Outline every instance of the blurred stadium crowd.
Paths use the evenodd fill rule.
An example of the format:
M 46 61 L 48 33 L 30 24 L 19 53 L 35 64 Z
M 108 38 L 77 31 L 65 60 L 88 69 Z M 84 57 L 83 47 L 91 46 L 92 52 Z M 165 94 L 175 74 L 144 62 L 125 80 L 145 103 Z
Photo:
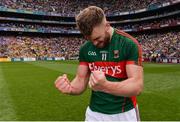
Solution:
M 144 59 L 148 59 L 152 60 L 158 58 L 180 58 L 180 32 L 167 32 L 169 33 L 159 34 L 161 33 L 156 34 L 152 34 L 148 35 L 146 34 L 137 36 L 138 41 L 141 43 L 143 51 L 143 57 Z
M 67 59 L 69 59 L 71 57 L 78 56 L 79 46 L 85 41 L 81 38 L 67 37 L 55 37 L 51 38 L 45 37 L 29 37 L 23 36 L 25 37 L 19 36 L 6 37 L 1 36 L 0 39 L 0 57 L 9 57 L 13 58 L 32 57 L 38 58 L 51 57 L 64 57 Z
M 36 58 L 40 59 L 46 57 L 64 57 L 69 60 L 72 57 L 78 57 L 79 50 L 80 46 L 85 42 L 85 39 L 78 37 L 65 37 L 61 36 L 57 37 L 43 37 L 21 36 L 0 36 L 0 58 L 3 57 L 18 58 L 27 57 Z M 74 15 L 84 8 L 91 5 L 98 5 L 104 10 L 107 15 L 113 15 L 120 12 L 129 11 L 137 9 L 147 8 L 153 4 L 161 4 L 165 2 L 171 2 L 174 0 L 105 0 L 107 1 L 101 0 L 1 0 L 0 6 L 8 8 L 16 9 L 20 9 L 32 11 L 40 11 L 49 13 L 50 12 L 55 14 L 59 14 L 67 16 L 70 15 Z M 169 31 L 165 33 L 147 34 L 143 34 L 136 36 L 138 40 L 142 45 L 143 51 L 143 55 L 144 59 L 154 60 L 154 58 L 180 58 L 180 32 Z M 116 25 L 113 27 L 125 30 L 129 29 L 136 30 L 140 30 L 143 28 L 150 27 L 153 29 L 160 28 L 161 25 L 167 24 L 173 26 L 180 22 L 180 17 L 175 17 L 173 18 L 155 19 L 154 21 L 134 22 L 135 23 L 123 24 Z M 72 31 L 78 29 L 74 26 L 55 26 L 44 24 L 38 24 L 7 22 L 1 22 L 0 27 L 4 28 L 8 27 L 9 28 L 21 28 L 41 30 L 49 31 L 47 30 L 60 31 L 65 31 L 69 30 Z
M 159 28 L 163 25 L 167 24 L 172 26 L 176 25 L 176 23 L 180 22 L 180 17 L 175 17 L 177 18 L 168 18 L 160 20 L 156 20 L 149 22 L 145 22 L 147 21 L 143 22 L 130 24 L 124 24 L 120 26 L 117 26 L 117 28 L 122 29 L 127 29 L 138 30 L 142 30 L 143 28 L 150 27 L 154 29 L 157 28 Z
M 176 23 L 180 22 L 180 17 L 176 17 L 174 18 L 173 18 L 158 20 L 159 21 L 155 20 L 150 22 L 146 22 L 145 20 L 145 22 L 129 24 L 118 25 L 117 27 L 117 25 L 115 26 L 116 28 L 125 30 L 128 29 L 137 30 L 141 30 L 143 28 L 147 27 L 156 28 L 160 28 L 161 24 L 162 25 L 168 24 L 172 26 L 177 24 Z M 77 31 L 79 30 L 75 27 L 71 26 L 69 27 L 60 25 L 62 26 L 59 26 L 55 25 L 57 26 L 42 25 L 38 24 L 17 23 L 7 22 L 9 23 L 2 23 L 1 21 L 0 26 L 1 27 L 5 27 L 16 28 L 20 28 L 33 29 L 46 31 L 48 32 L 49 30 L 58 31 L 71 31 L 75 30 Z
M 77 57 L 79 51 L 80 45 L 84 43 L 86 41 L 82 38 L 74 37 L 60 37 L 54 38 L 56 37 L 51 38 L 35 37 L 29 37 L 23 36 L 25 37 L 17 36 L 11 37 L 1 36 L 0 39 L 0 47 L 0 57 L 14 57 L 12 58 L 31 57 L 39 58 L 48 57 L 66 57 L 64 58 L 68 59 L 71 57 Z M 148 35 L 146 34 L 137 36 L 138 41 L 142 44 L 143 52 L 143 57 L 151 59 L 156 57 L 165 58 L 173 57 L 180 58 L 180 32 L 167 32 L 169 33 L 159 34 L 161 33 Z
M 79 13 L 80 10 L 91 5 L 99 5 L 99 7 L 103 8 L 103 9 L 107 15 L 110 14 L 115 14 L 124 11 L 128 11 L 146 8 L 151 5 L 154 4 L 161 4 L 165 2 L 170 2 L 174 0 L 105 0 L 107 1 L 101 0 L 52 0 L 54 1 L 50 0 L 1 0 L 0 5 L 1 6 L 8 8 L 16 9 L 20 9 L 32 11 L 40 11 L 48 13 L 49 12 L 56 14 L 67 15 L 74 15 L 78 13 Z

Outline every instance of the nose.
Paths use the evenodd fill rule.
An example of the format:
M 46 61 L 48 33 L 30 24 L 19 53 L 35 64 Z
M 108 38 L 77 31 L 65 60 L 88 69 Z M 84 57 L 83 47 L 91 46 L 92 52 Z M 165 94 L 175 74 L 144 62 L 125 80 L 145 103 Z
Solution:
M 93 41 L 93 44 L 96 46 L 98 43 L 98 41 Z

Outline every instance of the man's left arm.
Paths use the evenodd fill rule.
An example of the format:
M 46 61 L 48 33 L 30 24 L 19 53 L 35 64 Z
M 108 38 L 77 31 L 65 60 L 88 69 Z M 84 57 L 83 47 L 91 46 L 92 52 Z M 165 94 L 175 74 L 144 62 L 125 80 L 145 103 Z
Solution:
M 123 96 L 127 97 L 136 96 L 140 94 L 143 89 L 143 68 L 140 66 L 132 64 L 128 64 L 130 65 L 126 65 L 126 72 L 127 70 L 128 79 L 125 80 L 120 82 L 112 82 L 107 80 L 104 73 L 100 71 L 95 71 L 91 74 L 89 86 L 94 90 L 96 91 L 100 91 L 114 95 L 119 96 Z

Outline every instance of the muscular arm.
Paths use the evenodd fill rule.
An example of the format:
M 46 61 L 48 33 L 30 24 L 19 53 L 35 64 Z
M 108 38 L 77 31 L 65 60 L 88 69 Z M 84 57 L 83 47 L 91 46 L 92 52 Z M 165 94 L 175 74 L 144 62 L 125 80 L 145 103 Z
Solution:
M 131 65 L 126 65 L 126 70 L 128 78 L 128 79 L 125 80 L 120 82 L 112 82 L 107 80 L 103 72 L 97 71 L 96 71 L 91 74 L 90 81 L 89 83 L 91 88 L 96 91 L 102 91 L 106 93 L 112 94 L 118 96 L 122 96 L 129 97 L 139 95 L 143 88 L 143 68 L 140 66 L 135 65 L 133 64 L 129 64 Z
M 121 82 L 112 82 L 108 81 L 104 83 L 105 87 L 104 92 L 115 95 L 119 96 L 123 96 L 128 97 L 139 95 L 143 89 L 143 68 L 141 66 L 133 65 L 127 65 L 126 68 L 128 79 L 125 80 Z
M 89 80 L 90 72 L 88 66 L 84 65 L 79 65 L 77 71 L 76 76 L 72 81 L 70 84 L 71 84 L 72 88 L 72 90 L 70 94 L 74 95 L 78 95 L 82 93 L 87 87 L 88 82 Z

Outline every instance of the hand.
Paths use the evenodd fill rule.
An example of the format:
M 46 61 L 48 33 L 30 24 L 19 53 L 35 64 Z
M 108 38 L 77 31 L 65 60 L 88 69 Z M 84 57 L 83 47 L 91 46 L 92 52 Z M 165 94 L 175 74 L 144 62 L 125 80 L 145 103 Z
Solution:
M 106 85 L 105 85 L 107 81 L 106 76 L 105 78 L 105 73 L 101 71 L 93 71 L 90 76 L 89 83 L 89 87 L 93 89 L 95 91 L 103 91 L 104 90 Z
M 66 74 L 62 75 L 64 76 L 59 76 L 55 82 L 55 85 L 57 89 L 61 92 L 65 94 L 70 94 L 72 90 L 72 87 L 70 83 L 69 79 L 68 79 Z

